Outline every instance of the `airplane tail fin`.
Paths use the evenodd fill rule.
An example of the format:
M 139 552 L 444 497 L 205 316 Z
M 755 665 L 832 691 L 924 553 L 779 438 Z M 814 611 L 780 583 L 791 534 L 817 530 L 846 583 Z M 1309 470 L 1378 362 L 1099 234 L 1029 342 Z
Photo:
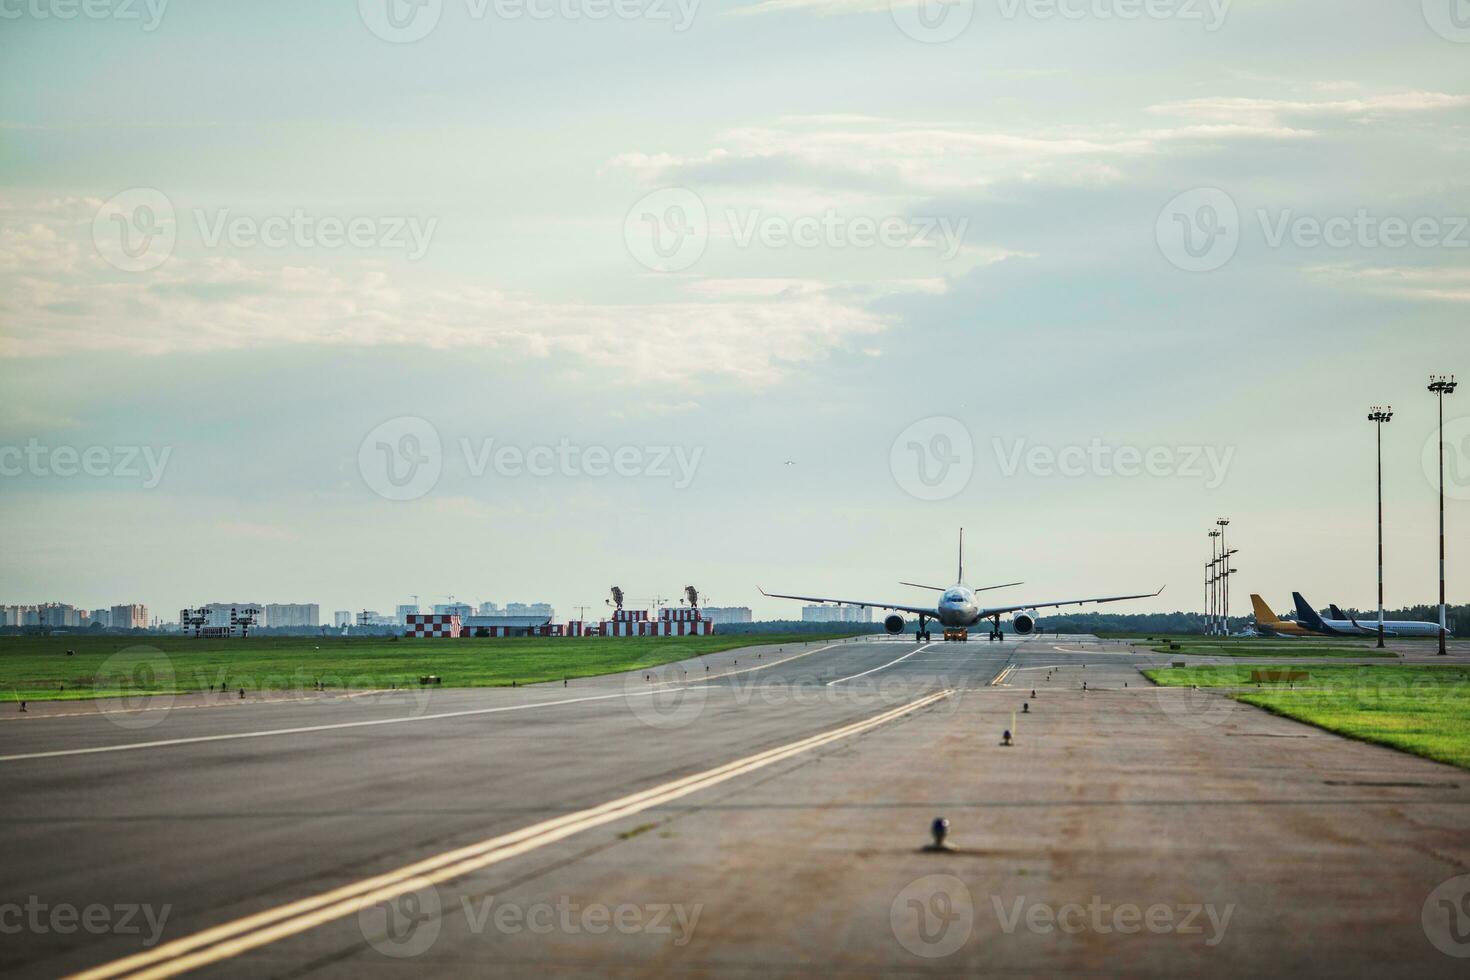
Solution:
M 1332 618 L 1336 620 L 1347 621 L 1352 619 L 1334 604 L 1329 604 L 1329 612 Z
M 963 542 L 964 530 L 962 526 L 959 530 L 958 567 L 956 583 L 964 583 L 964 546 Z
M 1299 621 L 1308 627 L 1318 630 L 1322 629 L 1322 621 L 1320 616 L 1317 612 L 1305 599 L 1300 592 L 1293 592 L 1293 598 Z
M 1261 625 L 1267 625 L 1279 623 L 1279 619 L 1275 614 L 1258 594 L 1251 594 L 1251 600 L 1257 623 Z

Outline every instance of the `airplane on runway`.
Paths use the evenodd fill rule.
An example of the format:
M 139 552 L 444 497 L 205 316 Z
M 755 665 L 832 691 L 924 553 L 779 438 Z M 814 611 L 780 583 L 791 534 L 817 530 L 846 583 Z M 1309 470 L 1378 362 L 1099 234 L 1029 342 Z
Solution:
M 1270 608 L 1258 594 L 1251 594 L 1250 597 L 1255 615 L 1257 632 L 1265 636 L 1274 637 L 1300 637 L 1316 635 L 1313 631 L 1306 629 L 1294 621 L 1281 620 Z
M 944 589 L 928 586 L 918 586 L 924 588 L 934 588 L 942 593 L 936 605 L 930 606 L 769 593 L 758 587 L 761 594 L 768 597 L 820 603 L 830 603 L 894 611 L 882 621 L 885 629 L 890 634 L 902 633 L 906 624 L 901 613 L 909 613 L 918 617 L 917 641 L 926 642 L 931 638 L 927 626 L 929 620 L 934 620 L 947 628 L 970 628 L 988 619 L 992 622 L 991 639 L 1001 639 L 1000 622 L 1002 615 L 1013 614 L 1011 620 L 1014 631 L 1019 635 L 1028 635 L 1037 627 L 1037 609 L 1077 604 L 1105 603 L 1158 596 L 1163 588 L 1154 593 L 1024 603 L 992 607 L 981 606 L 977 599 L 977 592 L 1006 587 L 997 585 L 976 589 L 964 584 L 963 527 L 959 535 L 959 559 L 956 583 Z
M 1332 619 L 1324 619 L 1299 592 L 1293 592 L 1293 599 L 1298 613 L 1298 621 L 1313 631 L 1327 635 L 1350 636 L 1377 635 L 1378 629 L 1376 620 L 1368 624 L 1359 623 L 1356 619 L 1342 615 L 1335 605 L 1331 606 Z M 1384 621 L 1384 635 L 1398 637 L 1437 637 L 1440 633 L 1438 623 L 1416 621 Z

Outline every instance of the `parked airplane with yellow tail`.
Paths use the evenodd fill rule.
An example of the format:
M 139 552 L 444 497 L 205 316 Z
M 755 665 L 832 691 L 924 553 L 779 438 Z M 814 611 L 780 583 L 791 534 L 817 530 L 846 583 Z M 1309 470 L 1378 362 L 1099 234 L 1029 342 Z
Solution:
M 1286 637 L 1299 637 L 1320 635 L 1299 625 L 1295 622 L 1280 619 L 1257 593 L 1250 595 L 1256 621 L 1256 628 L 1259 633 L 1269 636 Z

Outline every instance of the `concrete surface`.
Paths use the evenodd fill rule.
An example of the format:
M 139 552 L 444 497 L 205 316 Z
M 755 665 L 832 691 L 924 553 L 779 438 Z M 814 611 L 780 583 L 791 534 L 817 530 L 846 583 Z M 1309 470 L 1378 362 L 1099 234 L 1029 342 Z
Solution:
M 1450 922 L 1470 860 L 1470 783 L 1464 771 L 1342 739 L 1205 692 L 1151 687 L 1135 666 L 1172 659 L 1075 636 L 919 646 L 894 639 L 733 651 L 654 672 L 527 689 L 417 692 L 122 714 L 75 713 L 0 725 L 1 929 L 7 902 L 27 921 L 0 945 L 0 970 L 19 976 L 59 975 L 148 949 L 148 918 L 135 911 L 136 934 L 118 926 L 127 909 L 145 905 L 169 941 L 483 840 L 837 728 L 945 689 L 953 695 L 878 727 L 441 883 L 422 887 L 208 965 L 202 972 L 238 976 L 321 974 L 674 975 L 968 973 L 1127 975 L 1463 976 L 1465 963 L 1435 946 L 1470 955 L 1470 903 Z M 935 815 L 951 820 L 953 852 L 922 852 Z M 92 905 L 93 926 L 65 931 L 65 908 Z M 998 745 L 1016 711 L 1017 745 Z

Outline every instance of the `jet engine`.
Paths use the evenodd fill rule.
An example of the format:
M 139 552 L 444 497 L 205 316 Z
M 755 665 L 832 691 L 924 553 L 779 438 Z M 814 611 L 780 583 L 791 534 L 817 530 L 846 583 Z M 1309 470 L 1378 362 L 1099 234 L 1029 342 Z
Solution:
M 1027 635 L 1033 632 L 1036 625 L 1037 614 L 1034 609 L 1018 612 L 1013 616 L 1012 625 L 1015 633 L 1019 635 Z
M 898 634 L 903 632 L 905 625 L 905 621 L 903 617 L 897 614 L 891 614 L 884 619 L 883 624 L 886 631 L 891 634 Z

